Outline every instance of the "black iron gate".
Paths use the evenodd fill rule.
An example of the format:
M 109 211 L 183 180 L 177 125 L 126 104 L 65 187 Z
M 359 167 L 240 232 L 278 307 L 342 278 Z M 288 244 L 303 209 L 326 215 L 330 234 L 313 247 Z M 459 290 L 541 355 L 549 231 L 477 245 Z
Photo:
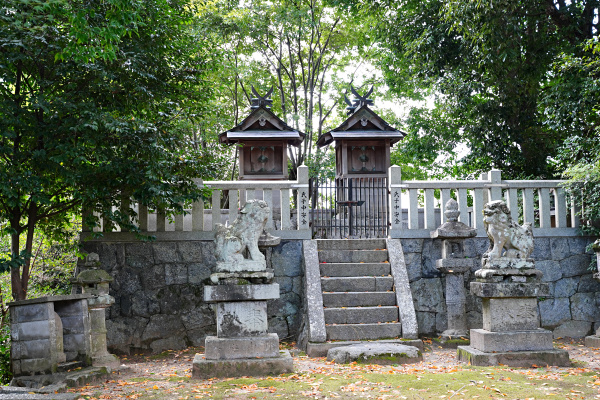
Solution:
M 309 191 L 311 203 L 311 223 L 313 238 L 320 239 L 349 238 L 380 238 L 387 237 L 389 222 L 387 177 L 367 177 L 363 178 L 339 178 L 332 180 L 321 178 L 311 178 L 309 185 Z

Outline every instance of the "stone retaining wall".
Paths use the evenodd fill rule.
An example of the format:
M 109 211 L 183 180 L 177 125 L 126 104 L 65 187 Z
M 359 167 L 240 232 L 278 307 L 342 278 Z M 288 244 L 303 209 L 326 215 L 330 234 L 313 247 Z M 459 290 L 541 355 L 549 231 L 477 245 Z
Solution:
M 181 241 L 177 242 L 137 242 L 127 243 L 87 242 L 84 246 L 86 251 L 98 253 L 103 267 L 114 279 L 109 293 L 115 297 L 115 304 L 107 310 L 107 337 L 109 349 L 115 352 L 128 354 L 132 352 L 151 351 L 155 353 L 168 349 L 181 349 L 189 345 L 202 346 L 206 335 L 216 335 L 216 329 L 214 312 L 208 304 L 203 303 L 203 287 L 216 263 L 213 242 L 203 241 Z M 301 318 L 302 274 L 302 241 L 283 241 L 272 250 L 271 262 L 275 272 L 275 282 L 280 284 L 281 298 L 268 302 L 269 327 L 271 332 L 277 333 L 280 339 L 296 336 Z
M 592 271 L 588 270 L 591 259 L 591 252 L 586 253 L 585 248 L 594 239 L 582 237 L 546 237 L 535 239 L 535 246 L 532 256 L 536 263 L 536 267 L 544 273 L 543 281 L 550 283 L 551 297 L 539 300 L 539 307 L 542 327 L 553 330 L 555 337 L 584 337 L 600 326 L 600 284 L 592 278 Z M 401 239 L 416 311 L 420 334 L 434 335 L 446 329 L 445 278 L 435 268 L 435 261 L 441 257 L 441 240 L 423 239 Z M 473 271 L 465 273 L 465 286 L 467 290 L 467 313 L 469 328 L 478 328 L 482 327 L 481 300 L 469 294 L 469 283 L 473 278 Z M 487 249 L 489 242 L 488 238 L 474 238 L 465 240 L 465 252 L 467 257 L 479 258 Z
M 144 351 L 160 352 L 166 349 L 180 349 L 190 345 L 203 345 L 205 336 L 216 334 L 214 313 L 210 306 L 203 303 L 203 286 L 215 264 L 213 243 L 208 241 L 148 242 L 115 243 L 89 241 L 84 245 L 86 251 L 98 253 L 103 267 L 114 279 L 110 293 L 116 300 L 114 305 L 107 310 L 107 335 L 109 350 L 121 353 Z M 552 238 L 535 238 L 535 249 L 532 255 L 538 268 L 544 272 L 543 280 L 549 282 L 552 296 L 539 302 L 542 327 L 553 330 L 556 337 L 583 337 L 600 326 L 600 283 L 592 279 L 592 273 L 588 269 L 592 253 L 585 253 L 585 246 L 593 240 L 585 237 Z M 435 260 L 441 258 L 441 240 L 423 239 L 401 239 L 419 326 L 419 334 L 436 335 L 446 329 L 446 308 L 444 294 L 444 277 L 434 268 Z M 271 260 L 281 291 L 281 298 L 268 302 L 269 328 L 283 339 L 297 337 L 302 314 L 303 276 L 302 240 L 288 240 L 273 249 Z M 468 285 L 472 277 L 472 272 L 465 274 L 469 328 L 481 328 L 481 301 L 468 293 Z M 465 249 L 467 257 L 480 258 L 490 243 L 486 237 L 465 240 Z

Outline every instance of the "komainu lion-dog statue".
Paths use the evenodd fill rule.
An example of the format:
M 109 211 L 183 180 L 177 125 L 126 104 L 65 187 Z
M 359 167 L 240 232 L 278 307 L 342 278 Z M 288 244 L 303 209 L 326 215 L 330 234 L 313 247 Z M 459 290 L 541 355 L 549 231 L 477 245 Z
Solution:
M 231 226 L 225 226 L 221 224 L 216 224 L 215 247 L 215 254 L 217 262 L 217 270 L 226 271 L 255 271 L 264 270 L 266 266 L 265 256 L 260 251 L 258 245 L 259 238 L 265 227 L 269 216 L 269 208 L 266 202 L 262 200 L 249 200 L 242 208 L 238 216 Z M 248 258 L 243 257 L 247 251 Z
M 509 209 L 504 201 L 500 200 L 496 200 L 486 204 L 483 211 L 484 215 L 483 221 L 488 236 L 491 240 L 490 247 L 482 257 L 490 262 L 501 258 L 527 261 L 533 251 L 534 243 L 531 223 L 527 223 L 522 226 L 518 225 L 512 218 Z

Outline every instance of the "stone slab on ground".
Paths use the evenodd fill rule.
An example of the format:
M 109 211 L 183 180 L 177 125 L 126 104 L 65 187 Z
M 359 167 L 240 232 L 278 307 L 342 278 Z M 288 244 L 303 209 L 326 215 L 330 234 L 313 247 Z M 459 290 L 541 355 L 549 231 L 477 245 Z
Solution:
M 309 357 L 326 357 L 329 350 L 336 347 L 348 346 L 352 345 L 368 343 L 374 343 L 367 341 L 333 341 L 335 342 L 314 343 L 310 342 L 307 344 L 306 353 Z M 382 343 L 401 344 L 416 347 L 419 351 L 423 352 L 423 342 L 419 339 L 395 339 L 393 340 L 383 340 L 375 342 L 377 343 Z
M 203 354 L 197 354 L 194 358 L 192 366 L 192 379 L 199 379 L 219 378 L 249 376 L 258 376 L 277 375 L 293 372 L 293 359 L 288 350 L 283 350 L 279 352 L 279 357 L 265 358 L 259 358 L 228 360 L 207 360 Z
M 0 387 L 0 400 L 75 400 L 80 398 L 80 395 L 76 393 L 53 393 L 39 392 L 29 388 L 14 387 L 8 386 L 6 387 Z
M 588 336 L 585 338 L 585 342 L 584 342 L 586 347 L 596 348 L 600 348 L 600 336 Z
M 492 332 L 482 329 L 471 329 L 470 336 L 470 346 L 484 352 L 498 352 L 521 351 L 535 351 L 548 350 L 553 348 L 553 335 L 551 331 L 539 328 L 541 329 L 519 331 L 501 332 Z
M 470 346 L 459 346 L 457 349 L 457 356 L 458 360 L 475 366 L 492 366 L 505 365 L 511 367 L 523 367 L 528 368 L 542 366 L 552 366 L 567 367 L 571 365 L 569 354 L 566 350 L 554 349 L 550 350 L 532 351 L 504 352 L 489 353 L 478 350 Z
M 370 343 L 364 343 L 332 348 L 327 352 L 327 360 L 339 363 L 349 363 L 355 361 L 359 363 L 384 365 L 399 364 L 410 364 L 419 362 L 423 360 L 422 352 L 417 347 L 394 343 L 381 343 L 374 342 Z
M 278 335 L 274 333 L 270 333 L 263 336 L 232 338 L 219 338 L 215 336 L 207 336 L 205 340 L 205 355 L 206 359 L 215 360 L 222 360 L 241 359 L 261 357 L 277 357 L 279 353 L 279 344 Z
M 44 388 L 44 389 L 52 392 L 61 391 L 69 387 L 79 387 L 91 383 L 97 382 L 105 379 L 111 374 L 111 369 L 104 367 L 88 367 L 83 369 L 62 373 L 48 374 L 14 377 L 10 385 L 16 387 L 24 387 L 36 389 Z

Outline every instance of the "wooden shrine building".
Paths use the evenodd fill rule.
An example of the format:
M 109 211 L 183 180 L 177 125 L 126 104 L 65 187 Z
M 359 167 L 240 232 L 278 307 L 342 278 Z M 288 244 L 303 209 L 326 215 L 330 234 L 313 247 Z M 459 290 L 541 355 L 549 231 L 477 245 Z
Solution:
M 289 126 L 270 110 L 273 101 L 269 98 L 272 93 L 272 87 L 265 96 L 260 96 L 253 86 L 252 91 L 256 97 L 252 99 L 251 112 L 241 123 L 226 132 L 219 134 L 219 142 L 226 144 L 238 144 L 242 146 L 239 153 L 239 180 L 284 180 L 288 178 L 288 162 L 287 153 L 289 145 L 298 147 L 304 140 L 305 134 Z
M 390 150 L 393 145 L 405 137 L 405 133 L 392 127 L 369 107 L 374 102 L 368 98 L 373 89 L 363 96 L 359 95 L 353 87 L 351 89 L 356 98 L 352 103 L 345 97 L 349 116 L 340 126 L 320 136 L 316 144 L 321 147 L 334 143 L 336 159 L 336 178 L 334 183 L 323 179 L 314 179 L 311 186 L 313 197 L 313 217 L 312 222 L 314 236 L 330 238 L 343 237 L 387 237 L 389 222 L 389 207 L 387 175 L 390 164 Z M 329 199 L 323 202 L 322 198 Z

